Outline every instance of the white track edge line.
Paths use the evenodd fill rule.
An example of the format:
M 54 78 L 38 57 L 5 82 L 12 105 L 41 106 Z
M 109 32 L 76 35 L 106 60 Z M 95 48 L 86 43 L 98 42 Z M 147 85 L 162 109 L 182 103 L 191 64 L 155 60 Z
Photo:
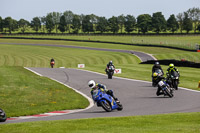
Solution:
M 85 94 L 68 85 L 61 82 L 55 79 L 51 78 L 48 78 L 55 81 L 69 88 L 70 88 L 76 92 L 83 96 L 87 99 L 88 99 L 89 103 L 89 106 L 87 108 L 83 109 L 73 110 L 69 110 L 70 112 L 66 114 L 68 114 L 76 112 L 84 111 L 89 109 L 94 106 L 94 103 L 92 99 Z M 37 75 L 42 76 L 44 76 L 40 74 L 29 68 L 25 67 L 24 68 L 26 69 L 36 74 Z M 46 114 L 45 112 L 44 114 Z M 50 114 L 49 112 L 48 114 Z
M 40 77 L 44 76 L 40 74 L 26 67 L 23 67 L 26 69 L 36 74 L 37 75 L 42 76 Z
M 135 56 L 142 62 L 142 59 L 137 55 L 133 53 L 130 53 Z

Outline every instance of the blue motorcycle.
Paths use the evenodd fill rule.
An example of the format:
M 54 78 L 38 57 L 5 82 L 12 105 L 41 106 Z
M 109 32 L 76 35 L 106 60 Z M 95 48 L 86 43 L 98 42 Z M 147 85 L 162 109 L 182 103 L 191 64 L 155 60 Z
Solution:
M 113 110 L 118 109 L 116 110 L 121 111 L 123 108 L 122 104 L 120 102 L 116 102 L 113 98 L 113 97 L 107 94 L 106 93 L 104 90 L 105 89 L 96 89 L 98 90 L 94 90 L 93 93 L 92 97 L 95 102 L 96 102 L 98 107 L 102 107 L 105 111 L 110 112 Z

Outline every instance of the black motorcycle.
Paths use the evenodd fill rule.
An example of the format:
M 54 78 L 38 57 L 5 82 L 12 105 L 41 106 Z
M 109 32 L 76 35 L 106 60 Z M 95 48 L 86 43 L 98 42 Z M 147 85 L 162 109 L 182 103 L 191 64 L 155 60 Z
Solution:
M 157 86 L 156 80 L 157 79 L 153 77 L 153 73 L 152 75 L 152 86 L 155 87 Z M 164 75 L 160 69 L 156 69 L 155 72 L 156 74 L 157 72 L 158 76 L 163 76 Z
M 5 122 L 7 118 L 6 114 L 5 113 L 1 108 L 0 111 L 0 122 Z
M 109 66 L 108 70 L 107 71 L 108 79 L 112 79 L 112 77 L 114 73 L 115 68 L 113 66 Z
M 179 75 L 180 76 L 178 72 L 174 71 L 172 71 L 169 77 L 169 81 L 171 82 L 170 86 L 171 84 L 171 87 L 177 90 L 178 90 L 179 79 Z

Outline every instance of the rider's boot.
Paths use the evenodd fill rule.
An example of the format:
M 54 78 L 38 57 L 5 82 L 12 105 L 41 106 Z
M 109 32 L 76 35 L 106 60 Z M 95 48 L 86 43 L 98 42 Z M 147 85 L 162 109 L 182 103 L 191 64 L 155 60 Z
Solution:
M 120 101 L 118 100 L 119 99 L 113 96 L 114 100 L 118 103 L 120 103 Z
M 156 94 L 157 96 L 162 95 L 164 95 L 165 97 L 165 93 L 161 92 L 157 92 Z

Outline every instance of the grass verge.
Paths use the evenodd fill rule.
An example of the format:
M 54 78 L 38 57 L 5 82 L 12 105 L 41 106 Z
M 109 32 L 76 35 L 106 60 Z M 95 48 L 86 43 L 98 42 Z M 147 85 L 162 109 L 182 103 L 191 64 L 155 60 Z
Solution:
M 44 113 L 57 110 L 74 109 L 81 109 L 86 108 L 89 104 L 89 102 L 82 96 L 71 89 L 47 78 L 38 76 L 27 70 L 22 67 L 5 66 L 0 68 L 0 102 L 1 108 L 3 108 L 6 113 L 8 117 L 20 116 L 31 115 L 40 113 Z
M 73 120 L 51 121 L 47 121 L 33 122 L 23 123 L 11 124 L 1 125 L 0 128 L 1 133 L 37 133 L 51 132 L 68 133 L 123 133 L 121 132 L 130 133 L 161 133 L 159 132 L 166 133 L 199 133 L 200 131 L 200 113 L 177 113 L 175 114 L 154 115 L 146 116 L 137 116 L 125 117 L 103 118 L 83 119 L 77 120 Z

